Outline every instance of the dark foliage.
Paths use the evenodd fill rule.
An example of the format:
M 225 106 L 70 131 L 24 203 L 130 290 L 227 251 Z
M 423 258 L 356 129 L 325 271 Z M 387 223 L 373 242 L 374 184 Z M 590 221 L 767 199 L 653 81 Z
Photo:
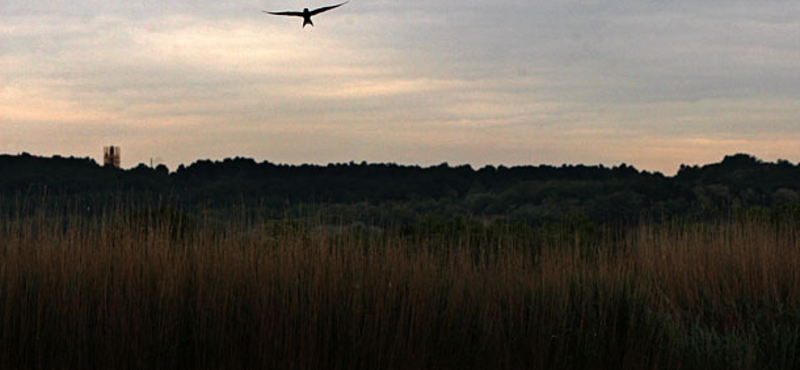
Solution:
M 336 210 L 339 217 L 368 219 L 397 223 L 415 223 L 423 218 L 438 217 L 449 218 L 455 214 L 486 219 L 498 219 L 536 224 L 564 221 L 576 216 L 585 217 L 594 222 L 625 222 L 645 216 L 656 219 L 727 214 L 741 209 L 782 207 L 800 204 L 800 166 L 783 160 L 774 163 L 764 162 L 745 154 L 726 156 L 721 162 L 702 166 L 682 166 L 677 174 L 671 177 L 636 169 L 624 164 L 614 167 L 576 165 L 503 167 L 488 166 L 476 170 L 468 166 L 450 166 L 446 163 L 433 167 L 403 166 L 395 164 L 341 163 L 326 165 L 282 165 L 243 158 L 226 159 L 222 161 L 201 160 L 170 173 L 163 164 L 155 169 L 142 165 L 129 170 L 101 167 L 89 158 L 39 157 L 23 154 L 18 156 L 0 155 L 0 195 L 7 199 L 19 196 L 36 196 L 46 194 L 48 198 L 82 199 L 92 205 L 108 204 L 123 194 L 129 194 L 137 200 L 157 201 L 166 198 L 185 207 L 200 207 L 206 209 L 226 209 L 233 205 L 283 217 L 288 205 L 323 205 Z

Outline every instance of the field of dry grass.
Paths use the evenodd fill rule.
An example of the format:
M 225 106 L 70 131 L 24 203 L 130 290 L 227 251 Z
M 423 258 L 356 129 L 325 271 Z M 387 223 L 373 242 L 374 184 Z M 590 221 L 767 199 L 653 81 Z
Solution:
M 566 230 L 546 237 L 553 229 L 520 233 L 511 228 L 431 234 L 365 230 L 243 218 L 221 223 L 189 222 L 180 212 L 119 210 L 100 218 L 43 211 L 24 212 L 0 217 L 0 368 L 19 369 L 571 369 L 800 369 L 800 229 L 796 221 L 769 222 L 753 220 L 640 226 L 623 231 L 605 230 L 593 241 Z

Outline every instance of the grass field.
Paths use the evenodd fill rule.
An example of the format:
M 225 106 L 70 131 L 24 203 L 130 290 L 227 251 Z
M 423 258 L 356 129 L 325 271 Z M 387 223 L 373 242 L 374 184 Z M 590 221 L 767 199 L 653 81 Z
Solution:
M 270 221 L 244 216 L 212 224 L 171 211 L 122 208 L 99 217 L 34 209 L 0 217 L 0 368 L 12 369 L 643 369 L 800 369 L 800 228 L 797 220 L 764 221 L 745 219 L 708 223 L 679 222 L 622 228 L 602 227 L 592 233 L 557 227 L 520 229 L 510 226 L 453 229 L 411 233 L 389 228 L 333 226 L 287 220 Z

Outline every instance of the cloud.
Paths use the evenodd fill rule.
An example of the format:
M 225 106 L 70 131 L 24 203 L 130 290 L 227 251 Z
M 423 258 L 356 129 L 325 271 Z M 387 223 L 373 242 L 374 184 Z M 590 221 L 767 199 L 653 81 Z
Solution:
M 52 0 L 4 1 L 0 18 L 0 123 L 5 133 L 0 139 L 0 150 L 42 152 L 98 156 L 96 149 L 113 141 L 125 149 L 124 163 L 132 165 L 158 155 L 171 166 L 201 158 L 240 155 L 291 163 L 366 160 L 417 163 L 498 163 L 626 162 L 668 172 L 697 157 L 717 160 L 729 152 L 750 151 L 755 155 L 782 157 L 797 161 L 800 85 L 800 6 L 794 2 L 607 0 L 589 2 L 574 0 L 422 1 L 360 0 L 320 17 L 315 28 L 302 29 L 299 20 L 265 16 L 260 10 L 283 10 L 306 5 L 289 1 L 248 2 L 234 1 L 93 1 L 74 3 Z

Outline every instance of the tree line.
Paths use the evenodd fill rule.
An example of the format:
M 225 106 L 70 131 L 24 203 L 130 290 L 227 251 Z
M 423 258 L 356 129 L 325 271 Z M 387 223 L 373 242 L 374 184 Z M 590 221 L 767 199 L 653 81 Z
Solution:
M 674 177 L 640 170 L 625 164 L 611 167 L 582 165 L 490 166 L 475 169 L 468 165 L 452 166 L 446 163 L 430 167 L 400 165 L 391 163 L 340 163 L 324 165 L 286 165 L 238 157 L 219 161 L 201 160 L 173 171 L 162 165 L 152 168 L 142 164 L 129 170 L 100 166 L 92 158 L 40 157 L 25 154 L 0 156 L 0 199 L 46 196 L 52 199 L 92 199 L 95 204 L 113 201 L 123 194 L 137 202 L 164 199 L 185 209 L 223 209 L 241 205 L 252 210 L 268 210 L 278 215 L 289 205 L 315 205 L 343 217 L 362 218 L 392 222 L 415 222 L 424 217 L 450 217 L 454 215 L 487 219 L 498 219 L 535 224 L 563 221 L 577 217 L 597 222 L 637 220 L 643 216 L 658 218 L 716 215 L 750 209 L 796 209 L 800 203 L 800 165 L 785 160 L 766 162 L 747 154 L 727 155 L 721 162 L 698 166 L 682 166 Z

